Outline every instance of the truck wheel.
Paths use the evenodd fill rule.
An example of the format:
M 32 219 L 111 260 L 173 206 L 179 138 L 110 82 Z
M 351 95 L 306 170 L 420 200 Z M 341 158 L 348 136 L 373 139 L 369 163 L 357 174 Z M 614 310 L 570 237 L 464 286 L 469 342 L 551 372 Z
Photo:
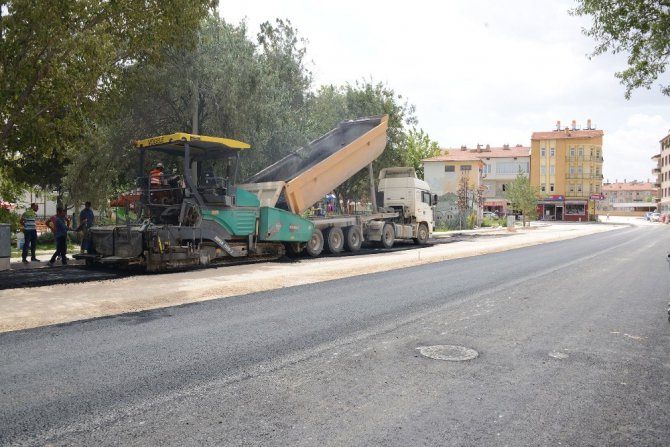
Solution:
M 312 238 L 307 243 L 305 248 L 307 252 L 310 256 L 315 257 L 319 256 L 323 250 L 324 246 L 324 239 L 321 230 L 315 229 L 312 235 Z
M 417 231 L 417 237 L 413 239 L 415 244 L 419 245 L 423 245 L 427 243 L 429 236 L 428 228 L 426 224 L 420 224 Z
M 344 239 L 345 249 L 350 252 L 356 252 L 360 250 L 362 243 L 362 234 L 360 228 L 356 226 L 349 226 L 344 228 Z
M 344 244 L 344 238 L 342 230 L 338 227 L 330 227 L 324 231 L 325 246 L 326 250 L 333 254 L 339 253 L 343 250 Z
M 392 248 L 394 244 L 395 237 L 395 233 L 393 225 L 389 224 L 385 224 L 382 230 L 381 240 L 381 244 L 383 248 L 388 249 Z

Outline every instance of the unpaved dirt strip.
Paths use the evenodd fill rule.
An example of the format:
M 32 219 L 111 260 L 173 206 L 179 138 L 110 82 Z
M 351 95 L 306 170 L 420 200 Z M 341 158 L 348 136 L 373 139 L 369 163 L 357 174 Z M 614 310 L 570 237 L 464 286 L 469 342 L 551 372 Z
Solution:
M 0 332 L 4 332 L 106 316 L 160 308 L 275 289 L 403 268 L 447 260 L 496 252 L 583 236 L 590 234 L 624 228 L 626 225 L 600 224 L 561 224 L 539 226 L 510 233 L 503 229 L 486 232 L 488 236 L 500 235 L 501 237 L 476 237 L 447 244 L 437 244 L 418 249 L 372 255 L 306 259 L 293 263 L 264 263 L 155 275 L 143 275 L 109 280 L 18 289 L 0 290 Z

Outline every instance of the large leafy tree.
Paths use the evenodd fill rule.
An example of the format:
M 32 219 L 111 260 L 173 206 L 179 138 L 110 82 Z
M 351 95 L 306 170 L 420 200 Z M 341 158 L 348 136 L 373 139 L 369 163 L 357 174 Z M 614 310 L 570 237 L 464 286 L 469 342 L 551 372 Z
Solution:
M 188 44 L 190 36 L 201 20 L 216 4 L 216 0 L 120 0 L 110 1 L 88 0 L 56 0 L 52 1 L 13 0 L 0 2 L 0 174 L 11 183 L 38 184 L 44 186 L 57 186 L 69 159 L 88 143 L 83 138 L 85 124 L 95 120 L 105 97 L 113 94 L 123 80 L 122 71 L 129 65 L 148 60 L 157 60 L 159 49 L 166 44 Z
M 591 16 L 593 20 L 591 28 L 584 30 L 585 34 L 595 39 L 597 44 L 591 55 L 596 56 L 607 52 L 618 53 L 624 52 L 628 54 L 628 67 L 615 75 L 625 87 L 625 98 L 630 99 L 633 90 L 643 87 L 649 89 L 659 76 L 665 72 L 670 56 L 670 2 L 662 0 L 578 0 L 578 6 L 570 11 L 572 15 Z M 670 96 L 670 85 L 660 85 L 662 94 Z
M 148 61 L 126 68 L 127 85 L 122 99 L 114 108 L 119 111 L 116 121 L 112 122 L 110 136 L 118 158 L 127 162 L 119 164 L 119 176 L 126 175 L 126 181 L 137 174 L 134 166 L 130 169 L 127 163 L 135 157 L 129 142 L 134 139 L 176 132 L 190 132 L 238 139 L 251 144 L 252 149 L 243 153 L 241 179 L 252 174 L 308 141 L 304 129 L 307 96 L 311 83 L 311 76 L 304 63 L 305 51 L 304 44 L 288 21 L 277 20 L 272 26 L 269 22 L 263 24 L 255 42 L 248 38 L 246 24 L 232 25 L 213 15 L 206 18 L 198 32 L 197 44 L 191 49 L 168 46 L 161 49 L 163 63 L 157 64 Z M 100 161 L 103 167 L 108 167 L 103 156 Z

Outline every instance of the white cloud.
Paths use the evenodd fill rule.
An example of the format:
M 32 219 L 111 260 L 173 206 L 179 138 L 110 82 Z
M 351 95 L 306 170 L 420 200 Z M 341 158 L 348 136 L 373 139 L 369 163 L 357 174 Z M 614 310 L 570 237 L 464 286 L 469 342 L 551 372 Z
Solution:
M 652 155 L 660 150 L 658 141 L 670 131 L 670 99 L 661 95 L 655 86 L 652 91 L 636 91 L 631 101 L 625 101 L 623 88 L 613 74 L 626 66 L 623 55 L 604 55 L 590 60 L 586 57 L 594 45 L 580 30 L 590 25 L 589 18 L 568 16 L 567 11 L 575 5 L 572 0 L 516 0 L 501 2 L 496 0 L 399 2 L 341 0 L 335 4 L 301 0 L 249 0 L 242 2 L 221 0 L 220 12 L 227 21 L 236 23 L 247 16 L 251 36 L 255 35 L 261 22 L 278 18 L 289 18 L 301 37 L 309 39 L 308 58 L 314 60 L 315 83 L 340 85 L 366 79 L 385 83 L 417 107 L 418 125 L 443 147 L 514 144 L 529 145 L 532 132 L 554 129 L 556 119 L 567 125 L 573 118 L 583 127 L 589 117 L 604 133 L 605 178 L 651 179 Z
M 669 128 L 670 124 L 664 117 L 657 115 L 634 114 L 628 117 L 624 125 L 611 132 L 606 134 L 604 141 L 605 155 L 605 160 L 603 164 L 604 178 L 612 182 L 638 180 L 642 181 L 655 180 L 655 176 L 651 174 L 651 169 L 657 166 L 651 161 L 651 157 L 660 152 L 659 140 L 670 132 Z

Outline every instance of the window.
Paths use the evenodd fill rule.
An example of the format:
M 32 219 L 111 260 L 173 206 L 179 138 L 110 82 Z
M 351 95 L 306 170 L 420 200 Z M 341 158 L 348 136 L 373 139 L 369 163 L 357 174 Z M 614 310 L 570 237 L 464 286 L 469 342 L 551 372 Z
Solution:
M 550 157 L 554 157 L 555 155 L 555 148 L 551 147 L 553 148 L 550 148 Z
M 507 190 L 507 186 L 506 184 L 502 184 L 501 187 L 503 192 L 505 192 Z
M 570 149 L 570 156 L 573 157 L 575 156 L 575 149 L 576 148 L 572 147 Z
M 574 184 L 570 184 L 569 186 L 569 190 L 571 193 L 574 192 Z
M 542 165 L 541 165 L 540 169 L 540 173 L 542 176 L 546 175 L 546 166 Z
M 431 205 L 431 196 L 430 192 L 426 191 L 421 191 L 421 201 L 426 204 Z
M 545 148 L 541 148 L 540 153 L 541 157 L 545 157 L 546 156 L 546 152 Z
M 552 182 L 550 185 L 550 192 L 554 192 L 555 188 L 554 189 L 554 185 Z
M 541 192 L 546 192 L 546 186 L 547 185 L 543 184 L 541 186 Z
M 490 164 L 485 164 L 484 168 L 483 169 L 483 173 L 486 174 L 490 174 L 492 170 Z
M 470 171 L 471 169 L 471 165 L 461 165 L 460 168 L 461 171 Z
M 455 172 L 455 166 L 453 165 L 445 165 L 445 172 Z
M 583 157 L 584 153 L 583 151 L 583 147 L 580 146 L 578 150 L 578 155 L 579 157 Z
M 550 175 L 555 175 L 555 167 L 556 166 L 552 165 L 550 167 Z
M 565 214 L 572 215 L 584 215 L 585 213 L 585 205 L 581 204 L 566 204 L 565 210 Z
M 528 173 L 528 162 L 511 161 L 509 162 L 500 162 L 496 163 L 496 174 L 509 174 L 516 175 L 520 171 L 524 173 Z
M 577 186 L 577 192 L 581 193 L 582 191 L 582 186 L 583 185 L 579 184 Z

